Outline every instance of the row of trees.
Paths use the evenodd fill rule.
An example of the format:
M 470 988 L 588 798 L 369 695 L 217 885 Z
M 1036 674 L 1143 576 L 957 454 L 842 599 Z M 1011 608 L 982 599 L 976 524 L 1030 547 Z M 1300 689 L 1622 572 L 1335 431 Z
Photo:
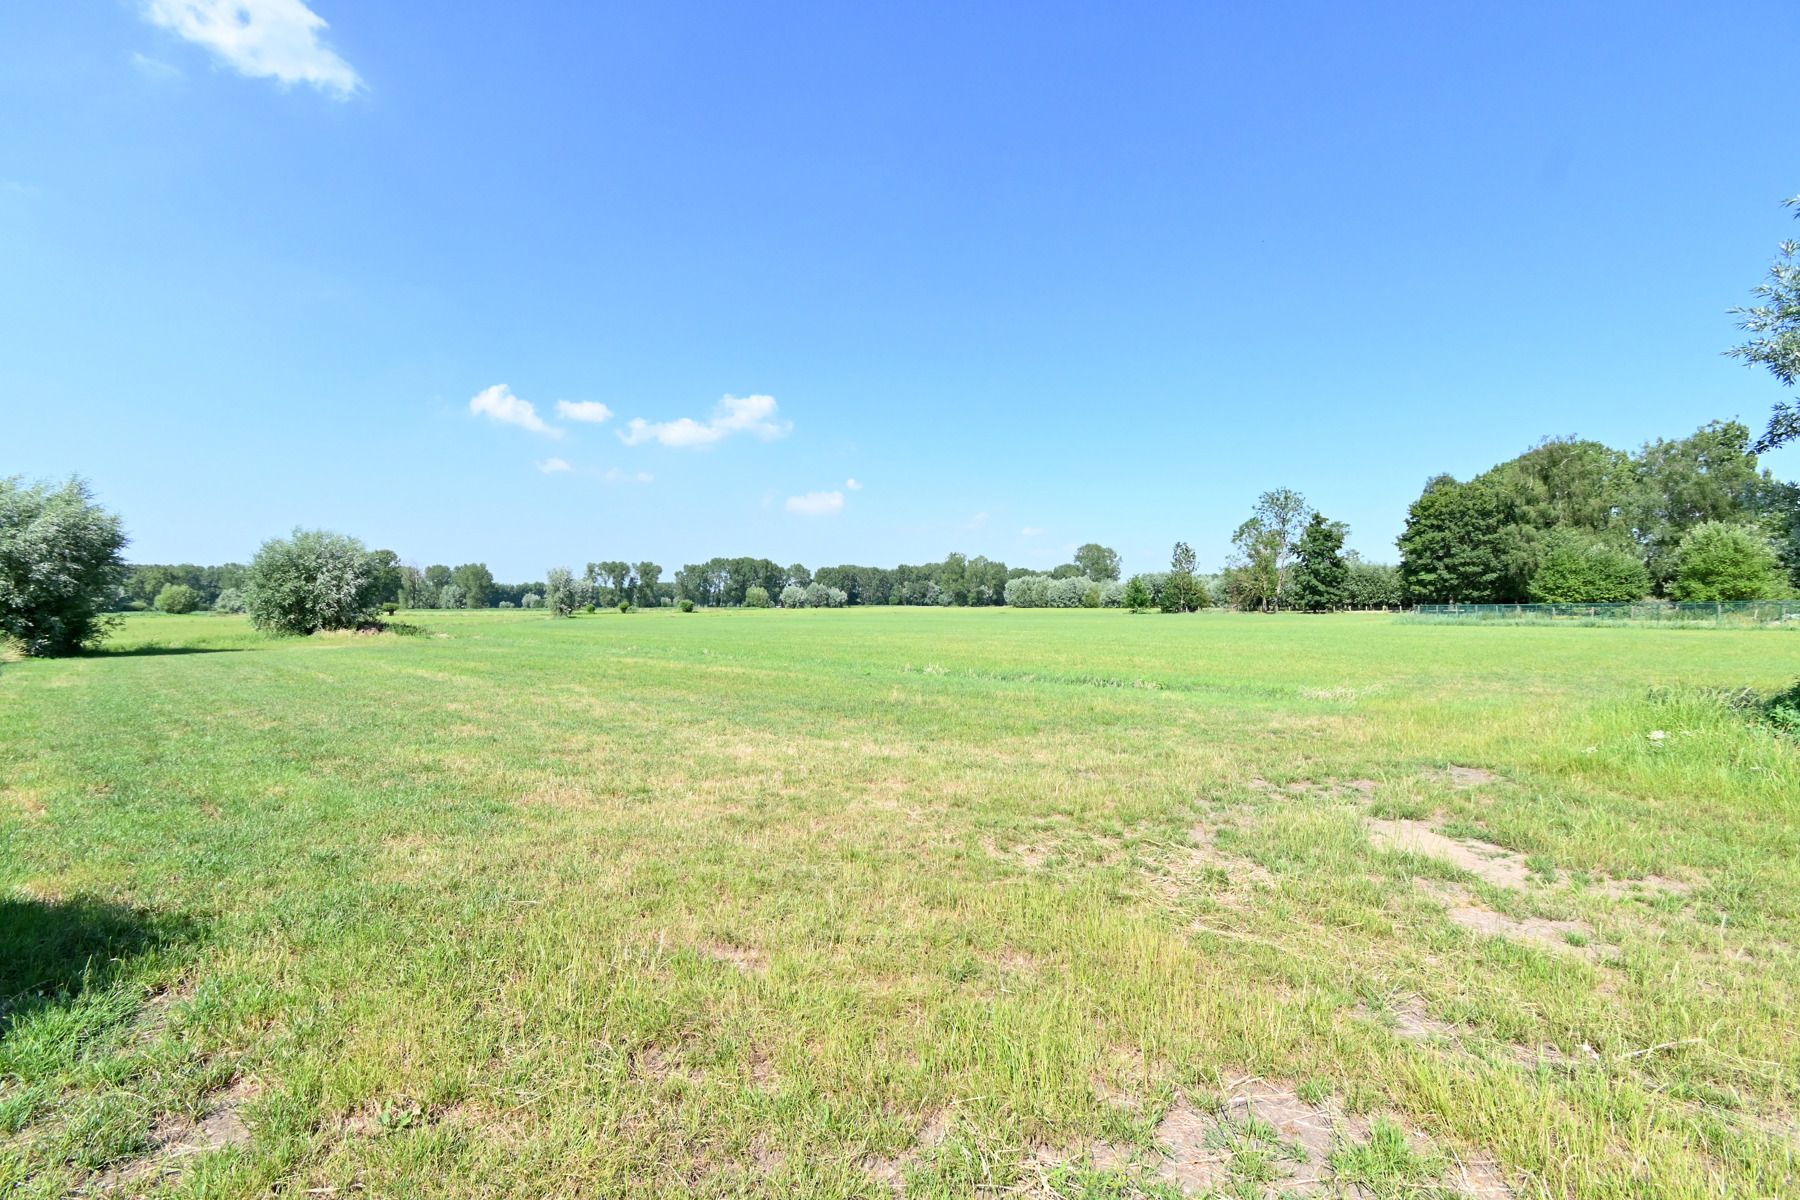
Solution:
M 1653 595 L 1681 600 L 1736 600 L 1784 597 L 1800 579 L 1800 489 L 1760 469 L 1749 429 L 1737 422 L 1712 422 L 1683 439 L 1653 441 L 1630 453 L 1588 439 L 1550 439 L 1466 482 L 1438 475 L 1411 506 L 1400 543 L 1402 579 L 1410 602 L 1494 603 L 1634 600 Z

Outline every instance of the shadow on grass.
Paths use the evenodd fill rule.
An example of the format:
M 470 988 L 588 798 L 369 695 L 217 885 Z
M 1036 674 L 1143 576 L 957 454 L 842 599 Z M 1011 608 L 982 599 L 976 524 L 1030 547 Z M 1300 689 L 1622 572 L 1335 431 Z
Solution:
M 0 895 L 0 1041 L 4 1041 L 13 1028 L 42 1009 L 73 1005 L 85 992 L 106 988 L 119 981 L 137 961 L 195 941 L 200 929 L 191 918 L 86 898 L 52 901 Z
M 245 647 L 195 647 L 149 644 L 132 647 L 112 647 L 102 646 L 85 650 L 81 657 L 102 659 L 107 658 L 172 655 L 231 653 L 244 651 Z

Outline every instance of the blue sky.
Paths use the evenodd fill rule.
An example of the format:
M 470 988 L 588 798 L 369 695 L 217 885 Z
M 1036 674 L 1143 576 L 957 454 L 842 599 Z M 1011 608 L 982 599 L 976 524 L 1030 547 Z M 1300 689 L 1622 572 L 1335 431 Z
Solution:
M 1118 547 L 1129 570 L 1158 569 L 1179 537 L 1215 567 L 1259 490 L 1286 484 L 1352 527 L 1352 546 L 1388 561 L 1408 503 L 1432 473 L 1472 474 L 1550 434 L 1580 433 L 1626 447 L 1734 415 L 1759 428 L 1783 388 L 1720 355 L 1779 240 L 1800 232 L 1778 202 L 1800 190 L 1800 130 L 1778 48 L 1800 38 L 1800 7 L 1663 5 L 822 5 L 379 4 L 328 0 L 105 0 L 10 7 L 0 27 L 0 474 L 84 475 L 129 524 L 135 561 L 238 561 L 293 525 L 336 527 L 419 563 L 486 560 L 503 579 L 610 557 L 680 563 L 726 553 L 826 563 L 925 561 L 955 550 L 1050 567 L 1087 539 Z M 1800 475 L 1800 450 L 1769 458 L 1779 475 Z

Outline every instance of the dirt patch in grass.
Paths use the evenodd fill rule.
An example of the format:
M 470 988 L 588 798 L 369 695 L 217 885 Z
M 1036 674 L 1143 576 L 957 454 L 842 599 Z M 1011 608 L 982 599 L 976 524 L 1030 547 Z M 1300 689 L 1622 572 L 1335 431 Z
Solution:
M 1586 922 L 1577 920 L 1554 920 L 1536 917 L 1514 918 L 1481 905 L 1464 887 L 1420 880 L 1423 890 L 1446 906 L 1446 914 L 1453 922 L 1479 935 L 1506 938 L 1540 946 L 1565 954 L 1594 961 L 1609 955 L 1615 948 L 1595 940 L 1593 929 Z
M 864 1171 L 878 1183 L 888 1186 L 897 1194 L 904 1194 L 906 1171 L 921 1161 L 946 1139 L 951 1126 L 951 1114 L 947 1109 L 934 1114 L 920 1129 L 911 1147 L 897 1156 L 886 1158 L 867 1157 L 861 1164 Z
M 1426 822 L 1402 819 L 1373 821 L 1370 826 L 1370 838 L 1378 848 L 1417 854 L 1447 862 L 1497 886 L 1523 890 L 1530 874 L 1523 857 L 1496 845 L 1473 840 L 1455 839 L 1438 832 Z
M 1307 1099 L 1288 1085 L 1249 1078 L 1234 1086 L 1222 1105 L 1210 1110 L 1181 1101 L 1170 1109 L 1158 1126 L 1155 1137 L 1165 1156 L 1155 1170 L 1160 1179 L 1187 1194 L 1259 1197 L 1374 1195 L 1351 1174 L 1356 1156 L 1381 1137 L 1398 1143 L 1415 1176 L 1404 1185 L 1408 1193 L 1466 1197 L 1470 1200 L 1500 1200 L 1514 1195 L 1499 1174 L 1485 1161 L 1459 1164 L 1435 1153 L 1422 1135 L 1390 1117 L 1374 1119 L 1346 1112 L 1330 1098 Z
M 263 1093 L 260 1084 L 241 1079 L 213 1097 L 209 1109 L 198 1119 L 169 1115 L 157 1121 L 150 1134 L 151 1149 L 139 1157 L 108 1169 L 93 1181 L 89 1194 L 110 1196 L 123 1193 L 166 1175 L 179 1174 L 187 1157 L 247 1145 L 252 1135 L 242 1116 L 242 1109 Z
M 1457 1041 L 1462 1033 L 1456 1025 L 1433 1018 L 1424 1000 L 1417 996 L 1408 996 L 1385 1011 L 1359 1005 L 1355 1011 L 1360 1016 L 1388 1027 L 1395 1036 L 1403 1040 L 1420 1042 L 1436 1040 Z
M 1428 772 L 1428 777 L 1433 778 L 1459 788 L 1472 788 L 1502 782 L 1502 776 L 1487 769 L 1456 765 L 1451 765 L 1441 770 Z
M 719 942 L 714 942 L 703 947 L 703 953 L 708 957 L 749 974 L 762 975 L 769 970 L 768 958 L 761 950 Z

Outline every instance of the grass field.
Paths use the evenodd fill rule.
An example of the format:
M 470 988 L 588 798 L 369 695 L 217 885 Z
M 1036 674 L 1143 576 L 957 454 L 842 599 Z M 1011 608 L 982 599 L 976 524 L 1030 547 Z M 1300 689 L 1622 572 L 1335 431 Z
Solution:
M 1800 1194 L 1800 752 L 1715 696 L 1800 677 L 1800 638 L 1785 632 L 1453 626 L 1371 617 L 1131 616 L 1113 611 L 876 610 L 603 614 L 559 622 L 526 613 L 419 613 L 427 633 L 268 641 L 230 617 L 132 617 L 104 655 L 0 665 L 0 1195 L 371 1196 L 1379 1196 L 1758 1197 Z

